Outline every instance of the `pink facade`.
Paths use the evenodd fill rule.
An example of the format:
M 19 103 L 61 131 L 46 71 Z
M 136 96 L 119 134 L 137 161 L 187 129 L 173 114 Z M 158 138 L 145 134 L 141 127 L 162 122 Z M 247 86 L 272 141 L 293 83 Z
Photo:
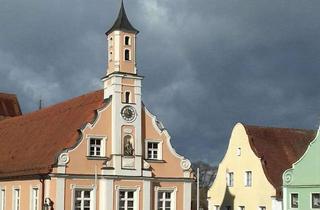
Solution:
M 13 176 L 13 170 L 7 172 L 0 182 L 0 210 L 28 210 L 35 210 L 42 209 L 42 205 L 47 205 L 48 209 L 65 210 L 191 210 L 191 185 L 193 178 L 190 161 L 175 152 L 170 142 L 170 137 L 167 131 L 154 115 L 149 112 L 141 100 L 142 77 L 137 74 L 135 54 L 136 50 L 136 36 L 138 31 L 132 27 L 127 18 L 122 4 L 118 18 L 112 28 L 107 32 L 109 61 L 106 76 L 102 79 L 103 91 L 98 91 L 37 112 L 21 119 L 30 118 L 46 113 L 52 113 L 52 124 L 58 123 L 58 115 L 64 114 L 64 125 L 58 129 L 67 133 L 69 128 L 74 130 L 66 139 L 75 139 L 69 143 L 64 143 L 60 140 L 61 147 L 56 146 L 60 139 L 47 140 L 47 144 L 51 144 L 59 150 L 52 155 L 48 149 L 48 155 L 38 155 L 40 159 L 45 158 L 52 162 L 47 173 L 44 167 L 33 173 L 29 166 L 27 174 L 22 173 L 23 169 L 19 170 L 19 174 Z M 89 106 L 96 111 L 96 115 L 91 121 L 87 116 L 81 125 L 75 129 L 67 121 L 74 122 Z M 46 133 L 51 134 L 50 127 L 46 121 L 47 128 Z M 78 112 L 71 111 L 78 108 Z M 87 102 L 90 98 L 91 102 Z M 38 135 L 36 131 L 34 135 Z

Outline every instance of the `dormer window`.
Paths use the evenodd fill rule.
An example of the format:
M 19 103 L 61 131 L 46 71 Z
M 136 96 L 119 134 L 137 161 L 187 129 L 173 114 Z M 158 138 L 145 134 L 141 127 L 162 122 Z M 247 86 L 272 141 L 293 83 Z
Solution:
M 131 41 L 129 36 L 125 36 L 125 45 L 131 45 Z
M 125 56 L 124 54 L 125 60 L 126 61 L 130 61 L 131 60 L 130 55 L 130 50 L 129 49 L 125 49 L 125 54 L 124 52 Z

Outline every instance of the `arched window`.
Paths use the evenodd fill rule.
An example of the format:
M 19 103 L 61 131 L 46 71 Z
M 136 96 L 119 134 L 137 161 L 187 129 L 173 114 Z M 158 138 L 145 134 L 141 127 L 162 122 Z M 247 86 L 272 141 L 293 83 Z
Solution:
M 133 139 L 131 135 L 125 135 L 123 141 L 124 139 L 123 143 L 124 149 L 123 147 L 124 152 L 124 156 L 133 156 L 134 154 Z
M 126 61 L 130 61 L 130 50 L 129 49 L 125 49 L 125 59 Z
M 127 91 L 125 93 L 125 103 L 130 103 L 130 93 L 131 92 Z
M 130 45 L 130 37 L 129 36 L 125 36 L 125 45 Z

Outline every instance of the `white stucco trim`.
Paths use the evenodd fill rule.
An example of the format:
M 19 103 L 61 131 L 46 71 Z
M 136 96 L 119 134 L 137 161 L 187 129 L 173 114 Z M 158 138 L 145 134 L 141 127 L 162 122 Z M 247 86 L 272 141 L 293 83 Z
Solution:
M 116 210 L 119 210 L 119 191 L 122 190 L 130 190 L 134 191 L 134 210 L 138 210 L 140 209 L 139 202 L 140 186 L 121 186 L 117 185 L 115 186 L 116 196 Z
M 106 157 L 106 153 L 107 147 L 106 149 L 107 140 L 107 136 L 101 135 L 89 134 L 86 136 L 87 144 L 87 156 L 94 157 Z M 90 139 L 93 138 L 101 139 L 101 151 L 99 156 L 91 156 L 90 153 Z
M 65 205 L 65 178 L 59 178 L 61 177 L 57 178 L 56 179 L 56 198 L 55 196 L 56 200 L 55 205 L 57 210 L 63 210 Z
M 188 172 L 188 171 L 191 167 L 191 162 L 183 156 L 177 153 L 175 149 L 172 146 L 171 141 L 171 137 L 166 129 L 163 127 L 162 126 L 161 130 L 157 124 L 157 121 L 161 126 L 162 124 L 162 123 L 158 121 L 155 115 L 153 115 L 144 105 L 144 110 L 147 115 L 152 119 L 152 124 L 155 129 L 158 133 L 160 135 L 164 134 L 167 140 L 167 142 L 169 150 L 175 157 L 180 159 L 181 160 L 180 165 L 182 169 L 183 170 Z M 191 173 L 187 173 L 186 172 L 185 177 L 189 177 Z
M 0 186 L 0 210 L 5 210 L 6 208 L 6 199 L 7 195 L 6 186 Z
M 191 210 L 191 202 L 192 198 L 191 195 L 191 191 L 192 183 L 188 182 L 185 182 L 184 185 L 183 201 L 183 207 L 184 205 L 183 209 L 186 210 Z
M 12 210 L 17 210 L 14 208 L 15 204 L 15 190 L 19 190 L 19 208 L 17 209 L 21 209 L 21 196 L 22 198 L 21 193 L 21 186 L 19 185 L 17 186 L 13 186 L 12 189 Z
M 151 210 L 151 181 L 149 180 L 144 180 L 143 183 L 143 210 Z
M 171 210 L 176 210 L 176 201 L 177 187 L 156 187 L 154 188 L 155 194 L 155 198 L 154 203 L 155 209 L 158 209 L 158 192 L 161 191 L 167 192 L 171 192 Z M 187 210 L 189 209 L 185 209 L 183 210 Z
M 161 140 L 150 139 L 146 139 L 145 142 L 145 159 L 149 159 L 148 154 L 148 143 L 158 143 L 158 158 L 153 160 L 163 160 L 163 141 Z
M 32 208 L 33 200 L 33 190 L 36 189 L 38 190 L 37 201 L 37 209 L 40 209 L 42 208 L 39 208 L 40 198 L 40 186 L 38 185 L 30 185 L 29 190 L 29 209 L 31 210 L 35 210 Z
M 71 193 L 71 209 L 74 209 L 75 194 L 75 190 L 77 189 L 84 190 L 90 190 L 90 210 L 96 210 L 96 189 L 94 185 L 70 185 Z

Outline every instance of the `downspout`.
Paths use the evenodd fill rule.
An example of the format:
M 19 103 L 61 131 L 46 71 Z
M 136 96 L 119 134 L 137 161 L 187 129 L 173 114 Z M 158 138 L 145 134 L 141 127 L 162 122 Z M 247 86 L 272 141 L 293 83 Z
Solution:
M 41 209 L 44 209 L 44 201 L 45 197 L 44 199 L 45 193 L 45 179 L 42 175 L 39 180 L 40 180 L 42 187 L 41 203 Z

